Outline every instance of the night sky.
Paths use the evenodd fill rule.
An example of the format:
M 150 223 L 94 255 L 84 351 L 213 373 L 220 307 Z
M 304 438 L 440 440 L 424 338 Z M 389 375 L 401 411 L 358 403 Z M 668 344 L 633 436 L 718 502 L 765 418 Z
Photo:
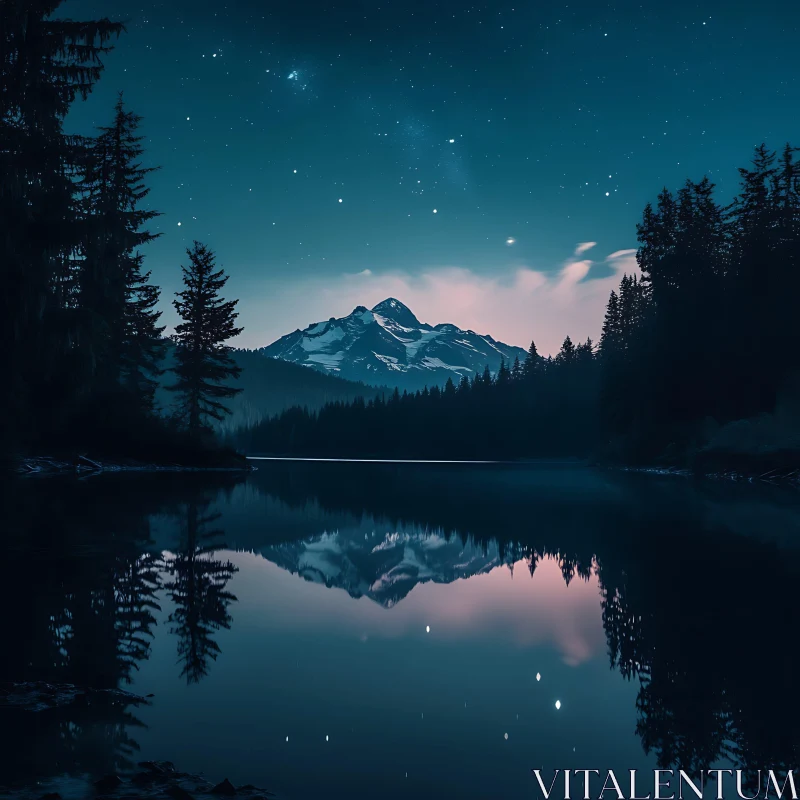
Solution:
M 162 165 L 151 178 L 151 205 L 165 214 L 155 224 L 165 235 L 147 249 L 148 264 L 167 301 L 178 287 L 183 250 L 196 238 L 210 245 L 230 275 L 229 296 L 240 298 L 241 346 L 263 346 L 288 331 L 395 295 L 428 323 L 452 322 L 524 347 L 534 336 L 545 354 L 557 348 L 565 334 L 598 336 L 604 303 L 622 271 L 634 268 L 635 227 L 644 205 L 665 185 L 676 189 L 686 177 L 710 176 L 726 201 L 736 188 L 737 169 L 761 140 L 776 148 L 798 136 L 800 7 L 786 0 L 707 2 L 637 0 L 611 5 L 589 0 L 560 4 L 498 0 L 485 5 L 451 2 L 293 2 L 176 0 L 132 3 L 119 0 L 66 0 L 62 15 L 78 19 L 100 16 L 128 20 L 128 30 L 106 60 L 107 70 L 87 103 L 77 103 L 66 127 L 83 133 L 108 122 L 116 93 L 122 89 L 129 107 L 144 117 L 148 165 Z M 164 322 L 175 323 L 174 313 L 165 301 Z

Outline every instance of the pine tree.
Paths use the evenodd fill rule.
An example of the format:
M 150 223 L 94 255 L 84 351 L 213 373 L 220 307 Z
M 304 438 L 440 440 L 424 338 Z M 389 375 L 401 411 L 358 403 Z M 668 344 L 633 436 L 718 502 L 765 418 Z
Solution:
M 142 118 L 125 109 L 121 94 L 115 108 L 113 125 L 102 128 L 90 147 L 81 182 L 84 193 L 85 258 L 81 268 L 80 303 L 84 322 L 81 348 L 91 359 L 91 373 L 103 391 L 121 385 L 130 390 L 144 409 L 152 409 L 159 364 L 165 353 L 161 337 L 164 327 L 157 324 L 161 313 L 155 310 L 161 290 L 150 283 L 150 273 L 143 273 L 143 257 L 138 248 L 159 237 L 141 228 L 160 213 L 139 207 L 149 193 L 143 179 L 156 169 L 142 167 L 139 162 L 143 153 L 142 136 L 136 134 Z
M 523 372 L 521 363 L 518 356 L 516 356 L 511 371 L 511 378 L 514 383 L 519 383 L 522 377 Z
M 603 323 L 600 344 L 600 353 L 603 360 L 610 364 L 619 353 L 621 348 L 621 324 L 619 302 L 617 292 L 612 290 L 610 294 Z
M 216 268 L 214 253 L 196 240 L 192 249 L 187 249 L 190 267 L 182 267 L 185 289 L 178 293 L 174 305 L 183 322 L 177 326 L 175 334 L 177 366 L 173 369 L 178 381 L 169 388 L 180 395 L 179 417 L 192 433 L 210 430 L 209 419 L 220 421 L 229 410 L 219 401 L 236 395 L 241 390 L 223 384 L 227 379 L 238 378 L 241 371 L 235 364 L 230 354 L 231 348 L 224 343 L 244 330 L 234 326 L 238 314 L 234 310 L 239 300 L 223 301 L 219 294 L 228 279 L 223 270 Z
M 539 355 L 534 341 L 531 341 L 526 358 L 522 367 L 522 376 L 527 381 L 533 380 L 539 372 L 541 368 L 541 358 Z
M 496 380 L 496 385 L 505 389 L 510 384 L 511 378 L 511 373 L 503 357 L 501 357 L 501 361 Z
M 108 42 L 124 30 L 123 25 L 106 20 L 81 22 L 51 19 L 62 0 L 4 0 L 0 5 L 0 223 L 4 232 L 0 239 L 0 339 L 3 343 L 0 367 L 0 420 L 4 426 L 13 420 L 16 435 L 21 425 L 37 416 L 35 403 L 46 395 L 49 417 L 60 398 L 53 397 L 46 387 L 56 374 L 69 376 L 68 356 L 73 347 L 70 307 L 70 272 L 77 244 L 72 174 L 78 150 L 63 132 L 61 124 L 77 96 L 86 97 L 102 73 L 102 56 L 110 50 Z
M 558 363 L 565 365 L 571 365 L 576 360 L 576 349 L 570 337 L 566 336 L 557 358 Z

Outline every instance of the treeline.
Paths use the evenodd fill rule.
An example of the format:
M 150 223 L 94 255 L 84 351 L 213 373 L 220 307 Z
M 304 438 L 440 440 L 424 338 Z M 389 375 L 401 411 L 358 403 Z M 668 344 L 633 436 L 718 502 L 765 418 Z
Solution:
M 594 415 L 592 396 L 584 390 L 596 382 L 594 348 L 591 340 L 575 347 L 569 338 L 555 358 L 541 358 L 533 345 L 523 365 L 518 360 L 510 367 L 504 362 L 494 377 L 487 368 L 471 380 L 465 375 L 457 385 L 449 378 L 443 389 L 436 386 L 412 393 L 383 395 L 369 401 L 358 399 L 350 403 L 331 403 L 315 413 L 296 407 L 239 433 L 234 440 L 248 452 L 343 457 L 443 458 L 511 458 L 534 452 L 547 456 L 581 450 L 592 435 Z M 569 414 L 574 422 L 569 427 L 554 423 Z
M 188 253 L 189 266 L 183 268 L 185 289 L 173 301 L 182 323 L 176 327 L 177 362 L 172 389 L 177 395 L 176 412 L 167 420 L 153 401 L 165 344 L 158 306 L 160 291 L 145 268 L 141 248 L 161 235 L 147 229 L 159 213 L 147 205 L 147 178 L 155 169 L 142 166 L 141 118 L 125 107 L 121 94 L 107 124 L 93 136 L 72 136 L 63 131 L 63 120 L 76 98 L 86 98 L 103 72 L 102 60 L 125 27 L 106 19 L 83 22 L 50 18 L 62 1 L 46 3 L 7 0 L 0 5 L 0 333 L 0 454 L 46 448 L 89 449 L 127 457 L 179 457 L 210 444 L 210 423 L 226 412 L 220 401 L 236 392 L 224 382 L 238 374 L 224 342 L 241 331 L 235 327 L 235 301 L 224 302 L 219 294 L 227 279 L 206 247 L 196 242 Z
M 241 433 L 237 441 L 251 452 L 321 456 L 479 458 L 598 455 L 630 462 L 647 462 L 659 458 L 683 463 L 713 439 L 720 426 L 789 408 L 777 429 L 778 440 L 796 430 L 795 384 L 800 366 L 800 327 L 796 319 L 800 296 L 800 168 L 788 143 L 778 157 L 764 145 L 757 147 L 751 167 L 740 169 L 741 189 L 731 204 L 722 207 L 714 198 L 714 185 L 706 178 L 697 183 L 689 181 L 675 194 L 664 188 L 654 206 L 648 204 L 638 227 L 637 274 L 624 276 L 618 289 L 609 296 L 600 342 L 575 345 L 568 336 L 556 357 L 541 358 L 532 344 L 526 361 L 452 383 L 420 392 L 327 406 L 316 414 L 297 407 Z

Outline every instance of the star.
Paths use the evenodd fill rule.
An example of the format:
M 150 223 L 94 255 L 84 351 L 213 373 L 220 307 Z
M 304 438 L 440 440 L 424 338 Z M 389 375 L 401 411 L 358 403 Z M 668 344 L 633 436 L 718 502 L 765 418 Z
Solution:
M 433 209 L 433 213 L 435 214 L 439 212 L 438 211 L 437 209 Z
M 512 237 L 508 237 L 506 241 L 506 244 L 510 246 L 514 244 L 515 244 L 516 240 Z

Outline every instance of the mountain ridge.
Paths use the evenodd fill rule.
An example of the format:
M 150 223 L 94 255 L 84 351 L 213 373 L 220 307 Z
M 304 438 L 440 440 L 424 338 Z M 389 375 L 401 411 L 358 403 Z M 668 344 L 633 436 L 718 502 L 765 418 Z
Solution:
M 498 341 L 490 336 L 462 329 L 451 323 L 428 324 L 421 322 L 407 306 L 395 298 L 390 297 L 370 308 L 359 304 L 348 316 L 313 323 L 303 329 L 298 329 L 255 351 L 271 358 L 287 361 L 350 380 L 372 385 L 388 385 L 411 391 L 427 386 L 442 385 L 450 378 L 457 383 L 464 376 L 470 378 L 488 366 L 491 372 L 498 371 L 502 359 L 511 364 L 516 357 L 523 361 L 526 353 L 525 349 Z

